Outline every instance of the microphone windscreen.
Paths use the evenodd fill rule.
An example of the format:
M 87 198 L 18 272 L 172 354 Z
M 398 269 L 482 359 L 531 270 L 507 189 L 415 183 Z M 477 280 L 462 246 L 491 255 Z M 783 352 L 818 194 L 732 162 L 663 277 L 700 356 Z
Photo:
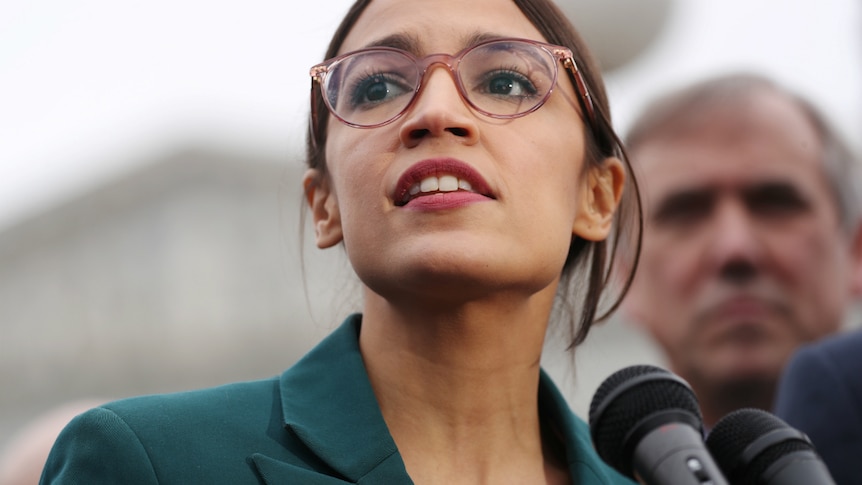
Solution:
M 618 470 L 631 470 L 631 464 L 633 448 L 630 434 L 644 418 L 659 412 L 674 411 L 689 415 L 696 430 L 701 432 L 702 418 L 697 400 L 691 388 L 681 379 L 665 369 L 648 365 L 637 365 L 621 369 L 606 379 L 596 391 L 590 405 L 589 420 L 593 441 L 597 451 L 604 461 Z
M 718 466 L 732 483 L 748 484 L 758 483 L 767 468 L 780 458 L 794 452 L 807 451 L 814 452 L 813 445 L 786 423 L 771 413 L 762 410 L 745 408 L 729 413 L 718 422 L 706 439 L 706 444 Z M 762 449 L 757 450 L 749 447 L 764 436 Z M 783 430 L 793 431 L 792 435 L 784 436 L 774 433 Z M 776 436 L 771 441 L 768 436 Z

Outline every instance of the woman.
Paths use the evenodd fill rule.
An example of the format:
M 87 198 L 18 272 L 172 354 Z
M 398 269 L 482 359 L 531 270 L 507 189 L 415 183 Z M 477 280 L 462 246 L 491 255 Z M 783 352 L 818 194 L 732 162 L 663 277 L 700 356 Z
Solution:
M 572 285 L 583 289 L 583 301 L 567 310 L 580 316 L 572 345 L 582 341 L 594 318 L 614 260 L 605 241 L 614 227 L 629 227 L 618 209 L 628 169 L 617 139 L 607 122 L 608 107 L 601 84 L 582 44 L 561 14 L 547 0 L 377 0 L 356 2 L 334 36 L 325 62 L 314 67 L 309 169 L 303 181 L 319 248 L 342 244 L 363 286 L 363 314 L 353 316 L 280 378 L 173 395 L 138 398 L 102 406 L 76 419 L 58 440 L 42 479 L 47 483 L 448 483 L 630 483 L 601 463 L 591 448 L 585 424 L 573 415 L 539 365 L 544 336 L 555 302 L 564 303 Z

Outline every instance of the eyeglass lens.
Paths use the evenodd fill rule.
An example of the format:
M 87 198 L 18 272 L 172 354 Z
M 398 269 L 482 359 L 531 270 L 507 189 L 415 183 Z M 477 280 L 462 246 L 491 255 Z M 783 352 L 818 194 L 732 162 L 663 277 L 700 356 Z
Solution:
M 548 51 L 532 43 L 515 41 L 499 41 L 480 45 L 465 52 L 455 66 L 457 74 L 456 83 L 462 95 L 473 108 L 489 116 L 505 118 L 518 116 L 532 110 L 544 102 L 553 86 L 556 74 L 556 58 Z M 384 123 L 398 116 L 408 107 L 419 88 L 424 71 L 435 62 L 428 58 L 417 60 L 406 52 L 389 49 L 370 49 L 347 56 L 329 66 L 324 85 L 324 91 L 329 108 L 340 118 L 349 123 L 361 126 L 372 126 Z

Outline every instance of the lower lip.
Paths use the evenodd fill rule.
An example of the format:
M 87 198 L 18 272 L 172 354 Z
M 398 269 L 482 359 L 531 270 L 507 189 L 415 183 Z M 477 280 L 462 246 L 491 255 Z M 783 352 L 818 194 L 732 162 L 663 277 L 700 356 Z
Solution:
M 491 199 L 480 194 L 469 192 L 458 191 L 456 192 L 436 193 L 417 197 L 411 200 L 402 207 L 406 209 L 422 211 L 433 211 L 460 208 L 476 203 L 490 201 Z

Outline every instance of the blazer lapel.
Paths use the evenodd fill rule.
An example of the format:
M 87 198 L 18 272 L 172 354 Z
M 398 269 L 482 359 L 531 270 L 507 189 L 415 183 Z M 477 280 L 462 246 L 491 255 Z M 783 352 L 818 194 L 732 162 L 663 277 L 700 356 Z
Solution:
M 316 472 L 257 454 L 251 458 L 268 483 L 290 483 L 273 476 L 292 477 L 294 482 L 315 484 L 366 483 L 412 484 L 396 446 L 383 419 L 363 363 L 358 344 L 361 315 L 353 315 L 301 360 L 281 375 L 280 393 L 284 426 L 290 434 L 322 462 L 321 471 Z M 319 481 L 296 481 L 298 471 L 317 475 Z
M 265 484 L 270 485 L 287 485 L 291 484 L 316 485 L 346 485 L 351 483 L 323 473 L 293 465 L 289 463 L 274 459 L 261 454 L 253 454 L 251 458 Z

